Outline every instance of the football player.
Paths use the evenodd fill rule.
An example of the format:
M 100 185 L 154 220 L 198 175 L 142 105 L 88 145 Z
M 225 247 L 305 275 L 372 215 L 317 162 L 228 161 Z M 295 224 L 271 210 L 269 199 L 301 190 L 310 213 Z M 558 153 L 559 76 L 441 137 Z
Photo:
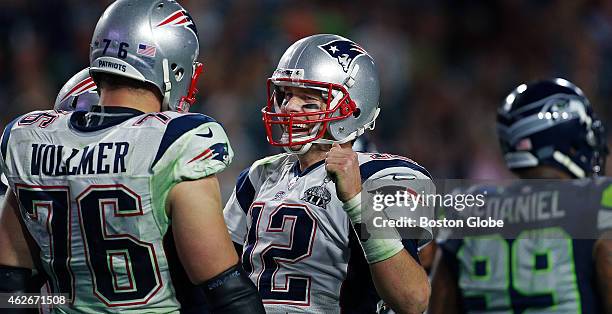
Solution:
M 442 251 L 432 284 L 431 313 L 477 312 L 482 313 L 612 313 L 612 258 L 612 248 L 610 240 L 571 239 L 566 231 L 579 220 L 587 228 L 601 228 L 601 233 L 612 226 L 596 220 L 602 217 L 587 220 L 586 210 L 609 211 L 610 204 L 596 204 L 592 207 L 575 195 L 562 195 L 567 198 L 558 200 L 568 214 L 546 218 L 545 224 L 550 228 L 524 230 L 513 239 L 505 239 L 497 234 L 487 234 L 443 241 L 440 245 Z M 564 179 L 593 177 L 603 173 L 605 168 L 605 158 L 608 152 L 603 125 L 595 116 L 588 100 L 578 87 L 565 79 L 552 79 L 519 85 L 506 99 L 498 111 L 498 134 L 507 167 L 522 179 Z M 511 198 L 512 193 L 524 195 L 525 191 L 513 192 L 511 186 L 505 194 Z M 590 206 L 577 211 L 572 207 Z M 576 199 L 580 204 L 574 205 Z
M 417 248 L 428 240 L 420 239 L 402 241 L 398 238 L 386 240 L 370 239 L 360 242 L 353 229 L 361 223 L 361 191 L 363 182 L 398 176 L 408 176 L 431 182 L 429 173 L 421 166 L 406 158 L 389 154 L 354 153 L 350 143 L 367 129 L 372 129 L 378 113 L 379 83 L 374 60 L 364 49 L 348 39 L 335 35 L 315 35 L 299 40 L 286 50 L 268 83 L 268 104 L 261 110 L 269 144 L 285 148 L 286 153 L 268 157 L 255 162 L 240 174 L 236 187 L 223 212 L 232 238 L 242 255 L 243 267 L 258 288 L 268 313 L 335 313 L 346 312 L 375 313 L 377 301 L 381 298 L 400 313 L 420 313 L 425 310 L 430 291 L 426 274 L 418 261 Z
M 80 71 L 67 81 L 58 94 L 56 100 L 54 107 L 55 110 L 70 111 L 89 111 L 91 107 L 99 103 L 99 97 L 95 83 L 91 77 L 89 71 L 89 67 Z M 190 282 L 185 273 L 184 269 L 178 260 L 175 246 L 172 244 L 174 240 L 171 232 L 167 232 L 164 238 L 164 248 L 168 259 L 173 260 L 172 281 L 178 294 L 183 296 L 180 301 L 181 305 L 181 313 L 208 313 L 209 309 L 204 300 L 205 298 L 202 292 L 198 287 Z
M 213 313 L 263 313 L 264 309 L 256 288 L 242 269 L 223 220 L 218 182 L 214 174 L 229 166 L 233 154 L 223 128 L 212 118 L 199 114 L 185 113 L 195 100 L 196 86 L 202 67 L 196 60 L 199 49 L 198 34 L 194 23 L 187 11 L 174 1 L 119 0 L 110 5 L 99 20 L 91 40 L 90 72 L 100 92 L 100 103 L 88 111 L 35 111 L 17 118 L 5 128 L 1 140 L 0 168 L 7 176 L 10 185 L 0 218 L 0 291 L 13 293 L 23 291 L 33 265 L 40 263 L 51 283 L 51 292 L 66 294 L 66 304 L 56 306 L 63 312 L 114 312 L 131 313 L 180 311 L 185 297 L 171 279 L 177 263 L 181 263 L 192 283 L 198 286 Z M 165 237 L 172 230 L 179 262 L 167 254 Z M 34 245 L 27 245 L 26 238 L 31 239 Z

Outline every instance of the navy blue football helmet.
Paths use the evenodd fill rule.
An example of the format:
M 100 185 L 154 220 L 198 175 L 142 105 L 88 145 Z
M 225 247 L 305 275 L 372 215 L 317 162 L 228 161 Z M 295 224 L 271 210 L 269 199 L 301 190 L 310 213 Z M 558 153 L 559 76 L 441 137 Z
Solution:
M 506 97 L 505 101 L 498 110 L 497 121 L 498 136 L 507 166 L 512 170 L 547 165 L 552 166 L 565 172 L 576 178 L 582 178 L 603 173 L 605 168 L 605 159 L 608 152 L 604 127 L 601 121 L 596 118 L 588 99 L 576 85 L 564 79 L 558 78 L 550 80 L 538 81 L 527 84 L 521 84 Z

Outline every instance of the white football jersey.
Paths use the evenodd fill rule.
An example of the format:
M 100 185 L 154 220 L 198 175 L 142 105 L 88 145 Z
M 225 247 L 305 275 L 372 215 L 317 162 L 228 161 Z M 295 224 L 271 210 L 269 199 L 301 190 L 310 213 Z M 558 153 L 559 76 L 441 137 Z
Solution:
M 173 270 L 164 238 L 171 223 L 165 212 L 165 202 L 171 188 L 181 181 L 198 179 L 220 172 L 229 165 L 233 154 L 223 127 L 211 118 L 201 114 L 182 114 L 174 112 L 152 113 L 147 114 L 128 108 L 111 107 L 89 114 L 84 112 L 38 111 L 20 117 L 7 126 L 2 136 L 0 165 L 19 201 L 22 219 L 39 248 L 42 265 L 51 283 L 51 292 L 69 294 L 70 306 L 59 307 L 59 311 L 88 313 L 111 312 L 132 313 L 155 312 L 177 312 L 180 308 L 177 283 L 170 278 Z
M 257 161 L 239 176 L 237 185 L 223 212 L 233 241 L 243 246 L 242 264 L 245 270 L 257 286 L 268 313 L 337 313 L 349 306 L 356 306 L 366 299 L 371 301 L 368 305 L 374 310 L 379 299 L 373 288 L 368 267 L 354 232 L 340 200 L 336 196 L 335 184 L 329 179 L 323 161 L 318 162 L 300 173 L 297 156 L 288 154 L 280 154 Z M 424 168 L 404 157 L 385 154 L 358 153 L 362 181 L 371 180 L 392 174 L 410 174 L 430 183 L 429 175 Z M 415 258 L 417 243 L 406 247 Z

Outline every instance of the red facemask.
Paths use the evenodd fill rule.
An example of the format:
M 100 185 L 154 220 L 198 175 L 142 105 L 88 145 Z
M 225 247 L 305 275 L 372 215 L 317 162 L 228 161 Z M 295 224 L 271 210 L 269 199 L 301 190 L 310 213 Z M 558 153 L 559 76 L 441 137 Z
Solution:
M 350 97 L 345 87 L 339 84 L 314 81 L 285 78 L 270 78 L 267 82 L 267 105 L 262 110 L 263 120 L 265 127 L 268 142 L 272 145 L 281 147 L 307 144 L 323 137 L 327 130 L 329 122 L 340 120 L 348 117 L 357 113 L 358 111 L 354 102 Z M 284 82 L 289 83 L 285 85 L 308 88 L 316 88 L 319 90 L 325 90 L 327 94 L 327 102 L 326 109 L 313 112 L 286 113 L 280 111 L 278 94 L 282 93 L 274 88 Z M 309 134 L 305 140 L 303 135 L 297 136 L 294 133 L 296 129 L 305 129 L 317 131 L 315 134 Z M 273 138 L 273 125 L 279 126 L 284 133 L 280 141 Z M 342 98 L 331 108 L 331 103 L 334 99 L 333 95 L 339 92 L 343 94 Z M 320 123 L 320 127 L 315 127 Z

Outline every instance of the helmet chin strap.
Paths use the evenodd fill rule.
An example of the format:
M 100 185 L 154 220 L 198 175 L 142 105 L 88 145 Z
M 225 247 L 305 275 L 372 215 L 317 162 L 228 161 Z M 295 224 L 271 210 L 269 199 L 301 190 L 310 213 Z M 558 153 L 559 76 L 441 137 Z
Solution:
M 164 58 L 162 63 L 163 67 L 164 90 L 164 96 L 162 104 L 162 111 L 164 111 L 170 109 L 170 92 L 172 88 L 172 85 L 170 81 L 170 71 L 168 63 L 168 59 Z
M 319 139 L 313 141 L 302 145 L 302 147 L 298 150 L 293 150 L 288 146 L 284 146 L 285 151 L 292 154 L 303 154 L 307 152 L 311 148 L 313 144 L 324 144 L 331 145 L 335 143 L 339 144 L 343 144 L 348 142 L 356 138 L 365 132 L 365 126 L 364 128 L 360 128 L 343 139 L 341 140 Z

